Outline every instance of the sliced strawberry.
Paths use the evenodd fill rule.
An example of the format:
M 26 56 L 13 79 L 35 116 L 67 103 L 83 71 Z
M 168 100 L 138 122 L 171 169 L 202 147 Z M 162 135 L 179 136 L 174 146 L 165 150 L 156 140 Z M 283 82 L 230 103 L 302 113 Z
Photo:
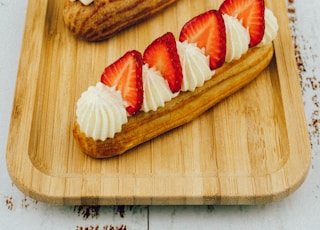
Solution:
M 131 115 L 133 115 L 140 110 L 143 102 L 143 94 L 142 71 L 142 64 L 143 66 L 142 56 L 140 52 L 133 50 L 128 52 L 112 64 L 110 66 L 106 67 L 101 77 L 101 82 L 110 87 L 114 87 L 121 92 L 123 98 L 128 104 L 126 108 L 127 112 Z
M 181 88 L 183 75 L 182 74 L 182 69 L 179 56 L 177 50 L 175 37 L 171 32 L 167 32 L 167 33 L 153 41 L 146 49 L 143 56 L 143 61 L 148 64 L 150 68 L 155 67 L 162 75 L 168 82 L 170 88 L 172 92 L 178 92 Z
M 265 20 L 264 16 L 265 8 L 264 0 L 225 0 L 221 5 L 219 11 L 223 14 L 227 14 L 235 17 L 242 23 L 245 28 L 248 28 L 250 36 L 250 42 L 249 46 L 251 47 L 255 46 L 260 43 L 264 35 L 265 27 Z
M 193 18 L 184 25 L 180 33 L 179 40 L 182 42 L 186 40 L 190 43 L 196 43 L 199 48 L 205 48 L 205 54 L 210 56 L 210 68 L 215 69 L 219 67 L 224 64 L 226 53 L 226 30 L 223 18 L 221 14 L 216 10 L 210 10 Z

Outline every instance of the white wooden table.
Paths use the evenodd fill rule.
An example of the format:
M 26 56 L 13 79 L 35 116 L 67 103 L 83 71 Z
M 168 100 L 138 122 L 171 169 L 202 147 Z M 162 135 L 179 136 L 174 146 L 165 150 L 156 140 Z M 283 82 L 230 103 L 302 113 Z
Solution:
M 312 149 L 312 159 L 310 171 L 303 185 L 293 194 L 279 202 L 260 206 L 135 206 L 131 207 L 105 206 L 54 206 L 38 202 L 22 194 L 12 183 L 7 173 L 5 157 L 8 132 L 17 71 L 27 6 L 27 0 L 0 0 L 0 7 L 0 141 L 0 229 L 106 229 L 137 229 L 141 230 L 148 229 L 249 229 L 320 229 L 320 129 L 320 58 L 319 31 L 320 17 L 317 10 L 320 6 L 320 1 L 314 0 L 305 1 L 301 0 L 288 0 L 288 6 L 292 32 L 297 46 L 296 50 L 300 72 L 305 110 Z

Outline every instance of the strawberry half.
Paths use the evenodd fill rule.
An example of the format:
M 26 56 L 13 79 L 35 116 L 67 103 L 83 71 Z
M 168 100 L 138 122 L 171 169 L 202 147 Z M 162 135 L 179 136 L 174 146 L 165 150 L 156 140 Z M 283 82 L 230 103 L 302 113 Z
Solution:
M 205 54 L 210 56 L 210 68 L 215 69 L 223 65 L 225 61 L 226 51 L 226 30 L 223 18 L 221 14 L 216 10 L 210 10 L 193 18 L 186 23 L 183 27 L 180 33 L 179 40 L 182 42 L 186 40 L 190 43 L 196 43 L 199 48 L 205 48 Z
M 182 84 L 182 80 L 183 76 L 182 73 L 182 69 L 179 56 L 177 50 L 175 37 L 171 32 L 167 32 L 167 33 L 153 41 L 145 50 L 143 56 L 143 61 L 148 64 L 150 68 L 155 67 L 162 75 L 167 81 L 172 92 L 176 92 L 180 91 Z
M 265 29 L 265 20 L 264 16 L 265 8 L 264 0 L 225 0 L 221 5 L 219 11 L 223 14 L 225 14 L 236 17 L 242 23 L 245 28 L 248 28 L 250 36 L 250 42 L 249 46 L 251 47 L 255 46 L 260 43 L 263 38 Z
M 140 110 L 143 102 L 143 94 L 142 71 L 142 64 L 143 66 L 142 56 L 140 52 L 133 50 L 128 52 L 112 64 L 106 67 L 101 77 L 101 82 L 110 87 L 114 87 L 121 92 L 123 98 L 127 103 L 126 109 L 129 114 L 133 115 Z

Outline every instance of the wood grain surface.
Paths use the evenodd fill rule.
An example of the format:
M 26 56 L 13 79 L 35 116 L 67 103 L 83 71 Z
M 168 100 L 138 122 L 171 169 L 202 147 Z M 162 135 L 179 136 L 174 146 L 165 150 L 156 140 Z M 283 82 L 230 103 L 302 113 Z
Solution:
M 217 9 L 221 1 L 203 1 L 181 0 L 154 17 L 136 26 L 130 28 L 104 42 L 92 44 L 78 39 L 71 35 L 63 24 L 62 15 L 63 1 L 29 0 L 23 44 L 18 74 L 6 155 L 8 170 L 13 181 L 25 194 L 37 200 L 57 204 L 252 204 L 267 203 L 282 199 L 296 190 L 304 180 L 308 172 L 310 161 L 310 145 L 307 132 L 300 88 L 285 3 L 274 0 L 266 1 L 268 7 L 272 9 L 279 20 L 280 30 L 277 38 L 274 43 L 275 56 L 268 68 L 246 87 L 214 107 L 193 121 L 133 149 L 122 156 L 104 160 L 93 159 L 81 153 L 72 136 L 75 113 L 75 104 L 80 95 L 88 86 L 96 83 L 104 67 L 119 57 L 127 50 L 134 49 L 142 51 L 154 39 L 167 31 L 177 34 L 184 23 L 192 17 L 209 9 Z

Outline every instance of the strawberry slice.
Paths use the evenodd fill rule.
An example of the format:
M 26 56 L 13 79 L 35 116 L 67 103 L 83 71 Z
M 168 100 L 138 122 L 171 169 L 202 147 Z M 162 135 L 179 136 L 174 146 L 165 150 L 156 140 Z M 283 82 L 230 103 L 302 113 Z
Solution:
M 148 46 L 144 52 L 143 57 L 143 61 L 148 64 L 150 68 L 155 67 L 162 75 L 167 81 L 172 92 L 177 92 L 181 89 L 183 76 L 182 73 L 182 69 L 179 56 L 177 50 L 175 36 L 170 32 L 168 32 L 163 35 L 155 40 Z
M 226 30 L 223 18 L 221 14 L 216 10 L 210 10 L 193 18 L 186 23 L 183 27 L 180 33 L 179 40 L 182 42 L 186 40 L 190 43 L 196 43 L 199 48 L 205 48 L 205 54 L 210 56 L 210 68 L 215 69 L 219 67 L 224 64 L 226 53 Z
M 110 87 L 114 87 L 121 92 L 122 98 L 126 101 L 127 105 L 126 109 L 129 114 L 133 115 L 140 110 L 143 102 L 143 94 L 142 71 L 142 64 L 143 66 L 142 56 L 140 52 L 133 50 L 128 52 L 112 64 L 106 67 L 101 77 L 101 82 Z
M 265 29 L 265 20 L 264 16 L 265 8 L 264 0 L 225 0 L 221 5 L 219 11 L 223 14 L 227 14 L 235 17 L 242 23 L 245 28 L 248 28 L 250 36 L 250 42 L 249 47 L 253 47 L 260 43 L 263 38 Z

